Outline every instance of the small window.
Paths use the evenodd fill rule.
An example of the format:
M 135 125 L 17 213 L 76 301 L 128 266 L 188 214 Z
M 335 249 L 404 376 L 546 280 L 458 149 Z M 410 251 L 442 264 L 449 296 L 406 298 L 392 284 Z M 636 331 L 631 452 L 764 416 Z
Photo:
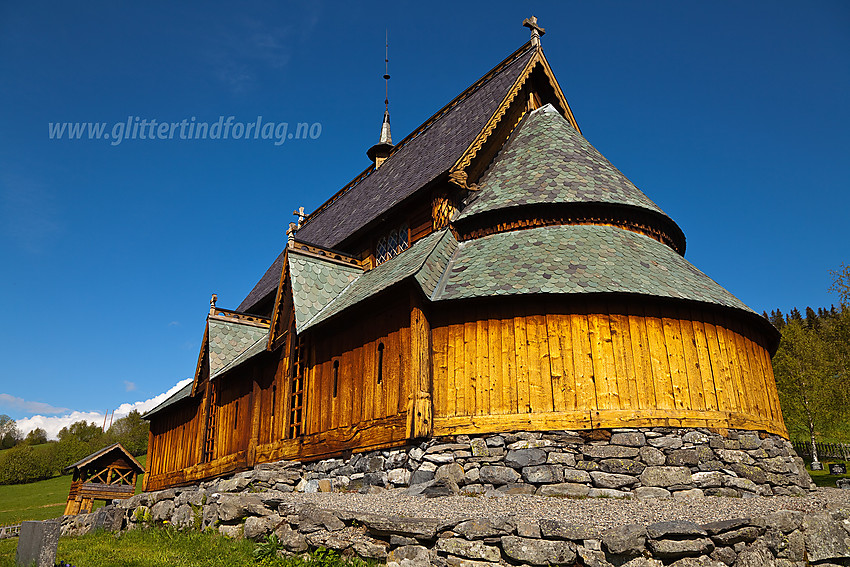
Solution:
M 335 360 L 333 364 L 333 398 L 337 397 L 338 388 L 339 360 Z
M 376 266 L 393 258 L 410 247 L 408 226 L 405 222 L 400 227 L 392 229 L 389 233 L 381 237 L 377 242 L 375 250 L 375 254 Z
M 235 403 L 234 422 L 234 430 L 236 430 L 238 425 L 239 404 L 238 399 Z
M 382 368 L 383 364 L 384 344 L 379 342 L 378 349 L 378 356 L 377 379 L 377 383 L 380 384 L 382 383 Z
M 274 424 L 274 420 L 276 409 L 276 385 L 272 385 L 272 391 L 271 414 L 271 421 L 272 427 Z

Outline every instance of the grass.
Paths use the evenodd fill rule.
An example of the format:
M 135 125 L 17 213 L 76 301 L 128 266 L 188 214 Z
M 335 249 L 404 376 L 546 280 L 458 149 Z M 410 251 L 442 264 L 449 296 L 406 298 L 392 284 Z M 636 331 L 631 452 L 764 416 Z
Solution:
M 192 531 L 180 532 L 173 529 L 151 528 L 129 531 L 119 536 L 104 531 L 84 536 L 60 538 L 56 560 L 84 567 L 220 567 L 255 565 L 265 567 L 377 567 L 377 562 L 367 562 L 357 558 L 340 558 L 335 552 L 324 549 L 320 549 L 305 557 L 296 556 L 258 561 L 254 556 L 254 551 L 259 546 L 252 541 L 230 539 L 217 534 Z M 13 567 L 17 539 L 0 540 L 0 567 Z
M 833 460 L 828 462 L 826 461 L 823 462 L 824 470 L 818 471 L 813 471 L 808 469 L 809 463 L 807 463 L 807 469 L 814 483 L 820 487 L 837 487 L 836 480 L 843 478 L 850 478 L 850 474 L 838 475 L 833 475 L 829 474 L 829 462 L 843 462 Z
M 13 485 L 0 485 L 0 525 L 12 524 L 27 520 L 43 520 L 63 515 L 69 492 L 72 478 L 69 474 L 46 480 L 32 483 Z M 137 482 L 136 489 L 137 493 L 142 491 L 143 479 L 141 475 Z M 146 454 L 136 459 L 144 466 L 146 462 Z M 105 503 L 96 501 L 95 509 Z

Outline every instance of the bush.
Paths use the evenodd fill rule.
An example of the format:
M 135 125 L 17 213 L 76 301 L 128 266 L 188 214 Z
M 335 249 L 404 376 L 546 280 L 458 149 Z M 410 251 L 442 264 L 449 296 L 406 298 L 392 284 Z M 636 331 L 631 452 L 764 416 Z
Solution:
M 0 454 L 0 484 L 14 484 L 27 483 L 51 478 L 56 472 L 45 451 L 40 451 L 28 445 L 19 445 Z

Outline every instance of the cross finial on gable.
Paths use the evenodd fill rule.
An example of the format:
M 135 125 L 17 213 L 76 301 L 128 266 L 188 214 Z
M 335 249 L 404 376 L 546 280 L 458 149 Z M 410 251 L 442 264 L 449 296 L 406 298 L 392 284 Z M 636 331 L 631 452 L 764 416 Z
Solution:
M 534 16 L 529 17 L 531 18 L 526 18 L 523 22 L 523 26 L 529 28 L 531 31 L 531 42 L 533 46 L 540 46 L 540 37 L 545 35 L 545 29 L 539 26 L 537 22 L 537 18 Z

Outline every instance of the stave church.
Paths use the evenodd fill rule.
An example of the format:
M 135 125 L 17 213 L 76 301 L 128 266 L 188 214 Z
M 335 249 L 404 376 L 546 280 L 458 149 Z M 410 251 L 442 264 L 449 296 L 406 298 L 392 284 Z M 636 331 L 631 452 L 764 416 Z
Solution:
M 780 338 L 771 324 L 685 259 L 686 237 L 677 223 L 586 140 L 544 54 L 540 39 L 545 31 L 530 17 L 531 40 L 502 60 L 402 140 L 393 143 L 387 106 L 378 142 L 366 152 L 372 163 L 309 215 L 301 211 L 283 250 L 236 309 L 221 309 L 212 298 L 193 382 L 144 416 L 151 423 L 146 490 L 191 484 L 281 459 L 308 461 L 409 445 L 425 439 L 457 434 L 484 435 L 500 432 L 670 427 L 749 430 L 787 437 L 770 361 Z

